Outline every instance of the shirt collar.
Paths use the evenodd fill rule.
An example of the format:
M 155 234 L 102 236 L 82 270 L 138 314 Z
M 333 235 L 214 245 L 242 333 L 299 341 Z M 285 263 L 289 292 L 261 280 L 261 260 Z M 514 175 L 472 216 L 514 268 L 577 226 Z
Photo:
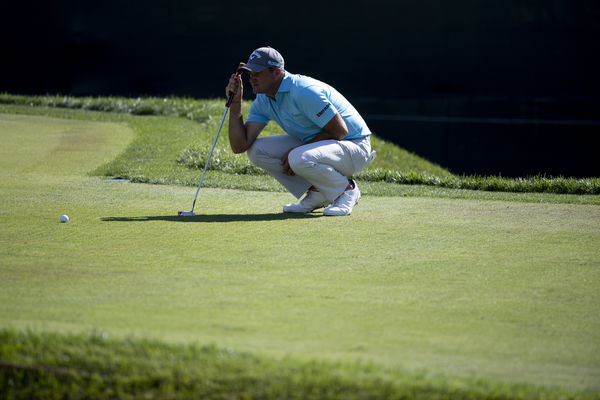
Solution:
M 292 83 L 292 78 L 290 73 L 286 71 L 285 72 L 285 73 L 277 93 L 288 92 L 290 91 L 290 87 Z
M 277 91 L 274 98 L 267 95 L 266 96 L 272 101 L 277 101 L 277 99 L 282 97 L 284 93 L 285 93 L 289 92 L 292 82 L 292 76 L 289 72 L 285 71 L 284 76 Z

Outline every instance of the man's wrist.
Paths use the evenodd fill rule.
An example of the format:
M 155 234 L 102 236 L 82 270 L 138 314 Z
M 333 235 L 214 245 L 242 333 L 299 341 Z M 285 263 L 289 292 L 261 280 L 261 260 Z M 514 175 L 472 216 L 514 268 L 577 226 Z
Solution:
M 233 105 L 234 104 L 230 105 L 230 109 L 229 118 L 232 119 L 237 119 L 242 118 L 243 114 L 241 108 L 242 107 L 232 107 Z

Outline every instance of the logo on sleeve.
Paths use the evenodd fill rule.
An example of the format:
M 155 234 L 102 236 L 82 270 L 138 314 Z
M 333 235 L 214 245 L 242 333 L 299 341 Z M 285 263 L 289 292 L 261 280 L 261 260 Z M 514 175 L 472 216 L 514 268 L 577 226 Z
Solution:
M 325 112 L 331 105 L 329 102 L 325 107 L 316 114 L 317 117 L 321 117 Z

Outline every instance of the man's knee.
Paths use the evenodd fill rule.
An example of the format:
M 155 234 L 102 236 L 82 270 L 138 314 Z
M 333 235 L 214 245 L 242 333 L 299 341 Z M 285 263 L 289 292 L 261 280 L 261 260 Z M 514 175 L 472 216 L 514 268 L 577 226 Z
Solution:
M 302 145 L 292 150 L 288 155 L 288 161 L 291 169 L 296 172 L 304 169 L 312 167 L 316 164 L 316 160 L 314 155 L 311 151 L 307 151 Z
M 250 148 L 248 148 L 246 152 L 248 158 L 253 164 L 257 164 L 257 160 L 259 159 L 260 148 L 255 141 Z
M 249 159 L 253 164 L 260 166 L 266 162 L 268 163 L 267 157 L 269 159 L 268 152 L 269 154 L 268 147 L 268 141 L 265 141 L 264 138 L 257 138 L 251 146 L 246 152 Z

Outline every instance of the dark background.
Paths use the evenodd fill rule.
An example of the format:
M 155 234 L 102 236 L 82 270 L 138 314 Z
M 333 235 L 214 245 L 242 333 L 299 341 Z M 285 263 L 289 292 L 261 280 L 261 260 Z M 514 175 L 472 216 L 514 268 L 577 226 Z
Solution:
M 4 2 L 0 11 L 1 56 L 0 91 L 18 94 L 43 94 L 152 96 L 174 95 L 201 98 L 222 96 L 227 79 L 239 61 L 245 61 L 254 48 L 269 44 L 284 55 L 287 70 L 318 78 L 336 87 L 359 109 L 375 133 L 458 173 L 521 176 L 540 174 L 575 176 L 600 176 L 598 153 L 600 126 L 600 0 L 443 0 L 266 2 L 206 1 L 59 1 Z

